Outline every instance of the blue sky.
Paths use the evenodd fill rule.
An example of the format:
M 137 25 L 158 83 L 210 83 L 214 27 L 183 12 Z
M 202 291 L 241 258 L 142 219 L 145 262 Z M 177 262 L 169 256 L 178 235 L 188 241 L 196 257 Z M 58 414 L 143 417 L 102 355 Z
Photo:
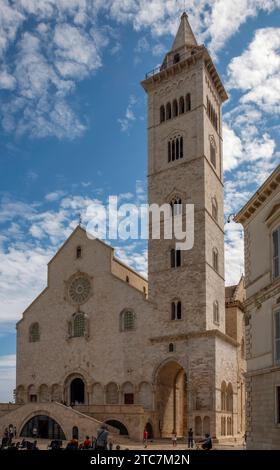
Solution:
M 109 195 L 117 195 L 125 202 L 144 201 L 146 196 L 146 96 L 139 83 L 150 70 L 159 64 L 170 47 L 177 29 L 184 2 L 172 0 L 31 0 L 0 0 L 0 154 L 1 158 L 0 213 L 0 301 L 0 401 L 10 400 L 15 378 L 15 323 L 24 309 L 46 284 L 46 264 L 77 223 L 80 212 L 84 214 L 92 200 L 105 201 Z M 280 55 L 280 0 L 186 0 L 186 6 L 190 21 L 199 43 L 207 44 L 230 97 L 224 109 L 225 209 L 226 215 L 236 212 L 279 163 Z M 241 228 L 233 223 L 226 225 L 226 283 L 237 282 L 243 270 L 243 244 Z M 147 260 L 145 243 L 132 241 L 127 247 L 117 241 L 117 255 L 144 274 Z

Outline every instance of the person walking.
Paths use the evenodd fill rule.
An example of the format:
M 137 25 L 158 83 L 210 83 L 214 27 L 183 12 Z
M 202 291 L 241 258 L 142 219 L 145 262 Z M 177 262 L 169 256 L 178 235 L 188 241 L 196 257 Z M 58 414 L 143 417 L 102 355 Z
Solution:
M 173 447 L 176 447 L 177 445 L 177 435 L 176 431 L 173 431 L 172 436 L 172 441 Z
M 97 432 L 96 443 L 96 450 L 107 450 L 107 444 L 109 432 L 108 433 L 107 426 L 104 424 L 102 424 L 98 430 Z
M 193 440 L 193 432 L 192 428 L 189 428 L 188 435 L 188 448 L 193 448 L 194 441 Z
M 148 440 L 148 432 L 146 428 L 144 430 L 143 436 L 143 440 L 144 448 L 147 448 Z

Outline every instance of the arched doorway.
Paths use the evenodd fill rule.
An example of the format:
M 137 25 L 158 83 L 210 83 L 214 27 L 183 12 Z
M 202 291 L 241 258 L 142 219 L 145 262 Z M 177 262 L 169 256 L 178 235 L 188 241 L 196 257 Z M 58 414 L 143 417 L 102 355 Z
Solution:
M 157 372 L 156 381 L 156 403 L 159 420 L 159 429 L 161 437 L 170 437 L 175 430 L 179 438 L 187 434 L 187 404 L 186 375 L 182 366 L 175 361 L 169 361 L 161 366 Z
M 154 435 L 153 434 L 153 428 L 150 422 L 146 423 L 146 424 L 145 428 L 148 433 L 148 439 L 153 439 Z
M 60 425 L 53 419 L 48 416 L 38 415 L 30 419 L 24 426 L 20 434 L 21 437 L 35 437 L 43 439 L 53 439 L 66 440 L 65 435 Z
M 80 378 L 76 378 L 71 381 L 70 388 L 70 400 L 71 404 L 84 404 L 85 402 L 85 386 L 83 380 Z
M 73 439 L 77 439 L 78 441 L 79 437 L 79 430 L 77 426 L 74 426 L 72 429 L 72 437 Z
M 115 420 L 107 420 L 106 423 L 111 426 L 114 427 L 120 431 L 120 435 L 124 435 L 128 436 L 129 434 L 127 429 L 125 425 L 119 421 Z

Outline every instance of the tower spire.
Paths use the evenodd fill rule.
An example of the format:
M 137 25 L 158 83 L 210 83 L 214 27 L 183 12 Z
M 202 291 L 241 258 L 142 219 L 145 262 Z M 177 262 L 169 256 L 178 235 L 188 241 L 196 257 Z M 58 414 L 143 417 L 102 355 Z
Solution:
M 179 27 L 174 41 L 171 50 L 175 50 L 185 45 L 196 46 L 198 45 L 194 34 L 188 20 L 188 16 L 185 10 L 181 16 L 181 19 Z

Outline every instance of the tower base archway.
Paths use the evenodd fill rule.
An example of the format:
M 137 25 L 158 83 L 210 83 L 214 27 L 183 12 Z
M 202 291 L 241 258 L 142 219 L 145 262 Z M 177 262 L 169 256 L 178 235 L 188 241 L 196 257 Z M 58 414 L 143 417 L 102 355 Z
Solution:
M 177 433 L 177 437 L 182 437 L 186 435 L 187 431 L 187 402 L 186 379 L 186 373 L 182 366 L 175 361 L 170 361 L 162 366 L 158 371 L 156 378 L 156 403 L 159 420 L 159 431 L 161 438 L 170 437 L 175 432 Z

